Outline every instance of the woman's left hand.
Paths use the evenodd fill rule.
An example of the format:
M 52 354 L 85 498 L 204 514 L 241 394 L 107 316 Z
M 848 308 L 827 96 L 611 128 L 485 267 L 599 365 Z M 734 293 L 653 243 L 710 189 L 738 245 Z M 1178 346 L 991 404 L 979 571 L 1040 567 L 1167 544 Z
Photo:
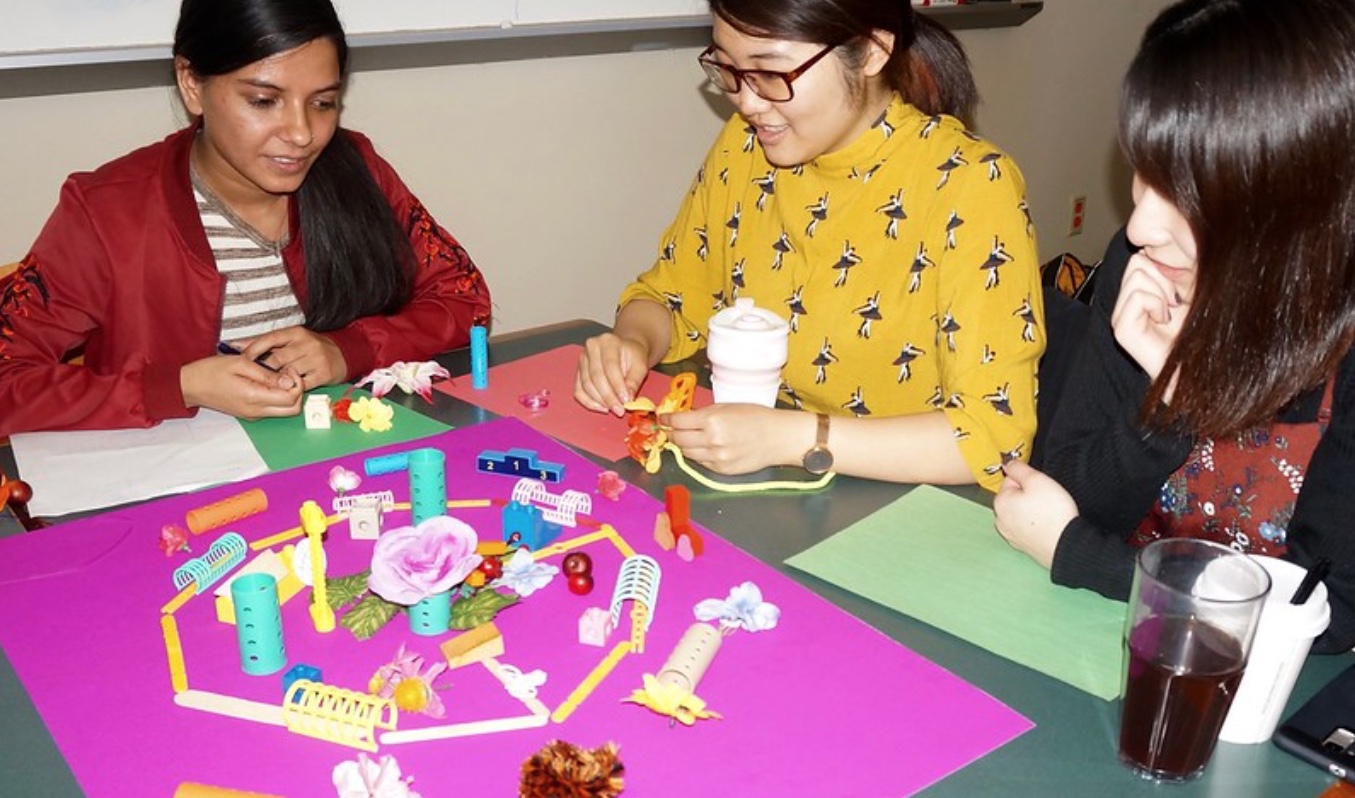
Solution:
M 1015 548 L 1023 552 L 1047 569 L 1051 567 L 1053 557 L 1063 530 L 1079 513 L 1076 503 L 1068 492 L 1057 482 L 1042 472 L 1019 460 L 1012 460 L 1004 466 L 1006 476 L 993 500 L 996 530 Z
M 670 427 L 669 438 L 681 451 L 684 457 L 716 473 L 728 475 L 743 474 L 789 462 L 778 448 L 778 444 L 789 436 L 778 422 L 805 414 L 748 404 L 715 404 L 697 410 L 673 413 L 661 418 L 660 422 Z M 801 441 L 800 452 L 808 445 Z
M 327 337 L 299 326 L 293 326 L 268 332 L 244 343 L 242 347 L 242 354 L 252 360 L 257 359 L 267 367 L 277 370 L 288 368 L 303 379 L 305 390 L 335 384 L 344 380 L 347 375 L 346 360 L 338 346 Z

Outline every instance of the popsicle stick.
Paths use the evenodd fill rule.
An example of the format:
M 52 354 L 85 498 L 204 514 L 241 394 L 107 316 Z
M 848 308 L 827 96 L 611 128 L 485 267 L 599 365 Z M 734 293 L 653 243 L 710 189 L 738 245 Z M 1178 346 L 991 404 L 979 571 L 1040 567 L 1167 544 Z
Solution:
M 631 649 L 631 641 L 622 641 L 616 645 L 606 658 L 602 660 L 551 715 L 551 720 L 558 724 L 564 722 L 610 673 Z
M 381 744 L 396 744 L 455 738 L 540 727 L 546 725 L 549 720 L 549 715 L 528 715 L 523 716 L 470 722 L 418 729 L 390 731 L 381 734 L 380 739 Z
M 189 689 L 175 695 L 174 700 L 177 705 L 187 708 L 259 723 L 281 726 L 285 726 L 281 705 L 274 705 L 208 692 Z

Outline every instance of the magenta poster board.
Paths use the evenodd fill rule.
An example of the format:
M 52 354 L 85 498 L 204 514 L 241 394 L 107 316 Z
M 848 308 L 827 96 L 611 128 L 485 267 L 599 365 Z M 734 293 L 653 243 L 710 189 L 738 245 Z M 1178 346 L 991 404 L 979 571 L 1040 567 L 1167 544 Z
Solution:
M 644 654 L 628 654 L 572 716 L 560 724 L 459 739 L 382 745 L 378 754 L 394 756 L 425 798 L 447 795 L 516 796 L 520 764 L 549 741 L 558 738 L 589 748 L 615 741 L 625 768 L 626 796 L 892 796 L 913 794 L 1026 731 L 1032 724 L 991 697 L 872 629 L 775 570 L 704 530 L 705 553 L 690 563 L 660 549 L 651 536 L 660 503 L 632 486 L 615 502 L 596 494 L 597 468 L 515 419 L 504 419 L 392 447 L 391 452 L 431 445 L 447 453 L 448 499 L 509 499 L 516 479 L 476 472 L 475 457 L 484 449 L 526 448 L 566 467 L 563 483 L 548 485 L 553 494 L 569 489 L 593 494 L 592 518 L 610 524 L 639 552 L 656 558 L 664 571 Z M 256 486 L 267 492 L 269 509 L 230 527 L 251 542 L 296 526 L 301 501 L 313 498 L 328 510 L 332 496 L 325 477 L 336 462 L 361 473 L 366 453 L 277 473 L 244 483 L 162 500 L 0 542 L 0 643 L 83 789 L 91 796 L 168 796 L 182 781 L 303 798 L 332 795 L 331 770 L 358 751 L 268 726 L 176 706 L 160 626 L 160 608 L 176 595 L 170 574 L 189 554 L 166 558 L 156 546 L 159 528 L 197 507 Z M 591 596 L 572 595 L 561 577 L 495 619 L 506 643 L 502 663 L 548 673 L 538 698 L 553 710 L 628 631 L 626 620 L 602 650 L 577 642 L 577 618 L 588 606 L 608 607 L 622 554 L 608 542 L 589 544 L 597 585 Z M 661 667 L 704 598 L 720 598 L 747 579 L 783 611 L 777 629 L 729 635 L 695 692 L 724 718 L 685 727 L 622 700 Z M 432 659 L 442 638 L 416 637 L 400 615 L 370 640 L 358 642 L 342 627 L 324 636 L 312 630 L 305 590 L 281 608 L 288 663 L 320 667 L 325 683 L 360 691 L 403 642 Z M 253 678 L 242 673 L 234 627 L 217 622 L 210 589 L 176 611 L 190 688 L 280 705 L 281 674 Z M 401 712 L 399 730 L 527 714 L 484 668 L 470 665 L 439 679 L 448 716 L 440 721 Z M 346 525 L 332 526 L 326 548 L 331 574 L 348 574 L 367 566 L 372 543 L 348 539 Z M 487 539 L 500 533 L 499 509 L 452 510 Z M 365 478 L 359 491 L 391 489 L 399 502 L 408 499 L 408 477 L 398 474 Z M 202 554 L 223 529 L 193 539 L 194 555 Z M 407 510 L 386 516 L 387 529 L 408 523 Z

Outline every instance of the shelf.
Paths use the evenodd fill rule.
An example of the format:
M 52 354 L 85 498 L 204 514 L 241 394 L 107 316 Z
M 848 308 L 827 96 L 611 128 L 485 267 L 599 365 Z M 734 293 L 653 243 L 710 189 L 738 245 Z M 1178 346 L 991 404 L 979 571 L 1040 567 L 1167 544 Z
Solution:
M 916 11 L 930 16 L 952 30 L 964 30 L 986 28 L 1015 27 L 1023 24 L 1042 10 L 1044 5 L 1043 0 L 985 0 L 961 5 L 946 5 L 915 7 Z
M 555 57 L 702 46 L 709 42 L 709 16 L 703 15 L 640 20 L 522 25 L 500 28 L 456 29 L 350 35 L 351 70 L 358 71 L 526 60 Z M 0 56 L 0 98 L 59 94 L 173 84 L 168 46 L 149 46 L 48 52 Z M 914 7 L 953 30 L 1020 26 L 1043 9 L 1044 0 L 987 0 L 961 5 Z

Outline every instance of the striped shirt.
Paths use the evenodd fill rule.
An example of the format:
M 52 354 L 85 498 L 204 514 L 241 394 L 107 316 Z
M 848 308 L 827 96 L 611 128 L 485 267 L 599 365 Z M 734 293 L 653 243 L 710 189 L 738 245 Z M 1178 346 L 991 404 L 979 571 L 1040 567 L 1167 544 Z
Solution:
M 200 218 L 219 271 L 226 279 L 220 339 L 233 343 L 277 329 L 304 324 L 305 319 L 289 281 L 280 253 L 288 242 L 286 236 L 280 241 L 270 241 L 238 216 L 194 174 L 192 181 Z

